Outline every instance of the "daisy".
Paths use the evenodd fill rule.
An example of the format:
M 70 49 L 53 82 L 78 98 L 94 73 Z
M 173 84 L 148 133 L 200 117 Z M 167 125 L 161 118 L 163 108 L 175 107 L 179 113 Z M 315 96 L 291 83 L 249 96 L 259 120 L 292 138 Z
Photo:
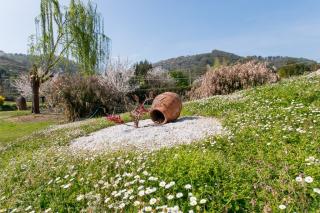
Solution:
M 278 208 L 282 210 L 286 209 L 286 206 L 282 204 L 277 207 L 280 207 Z
M 144 211 L 148 212 L 152 211 L 152 207 L 148 206 L 147 205 L 144 209 Z
M 179 198 L 183 197 L 183 193 L 180 192 L 176 194 L 176 197 Z
M 303 181 L 302 177 L 298 176 L 295 178 L 296 182 L 302 182 Z
M 159 183 L 160 188 L 161 187 L 165 187 L 166 186 L 166 182 L 162 181 Z
M 142 190 L 138 192 L 138 195 L 141 197 L 145 195 L 145 191 L 143 190 Z
M 140 205 L 140 201 L 135 201 L 134 204 L 134 206 L 136 206 Z
M 106 198 L 104 202 L 107 203 L 110 201 L 110 198 Z
M 123 209 L 125 207 L 125 203 L 121 203 L 119 206 L 120 209 Z
M 320 194 L 320 188 L 313 188 L 313 191 L 319 194 Z
M 193 206 L 197 205 L 197 201 L 196 200 L 192 200 L 191 202 L 190 200 L 190 205 Z
M 167 198 L 169 200 L 171 200 L 175 197 L 172 195 L 168 195 Z
M 305 177 L 305 182 L 310 183 L 314 182 L 313 181 L 313 178 L 309 176 Z
M 186 184 L 184 188 L 188 190 L 192 188 L 193 187 L 189 184 L 187 184 L 187 186 Z
M 83 194 L 79 194 L 81 195 L 78 195 L 76 199 L 77 201 L 81 201 L 85 196 Z
M 151 198 L 149 202 L 151 204 L 149 205 L 154 205 L 157 201 L 157 199 L 153 198 Z
M 207 202 L 206 199 L 201 199 L 200 202 L 200 204 L 205 204 Z

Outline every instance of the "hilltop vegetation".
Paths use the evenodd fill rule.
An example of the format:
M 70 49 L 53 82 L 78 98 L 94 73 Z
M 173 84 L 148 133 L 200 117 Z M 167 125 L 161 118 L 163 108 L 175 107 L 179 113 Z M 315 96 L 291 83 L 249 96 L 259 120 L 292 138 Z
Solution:
M 24 54 L 14 54 L 6 53 L 0 50 L 0 94 L 8 98 L 13 98 L 19 94 L 12 85 L 12 81 L 22 74 L 28 73 L 30 69 L 31 65 L 31 56 Z M 63 72 L 67 71 L 70 72 L 74 72 L 77 68 L 76 64 L 70 61 L 64 60 L 59 64 L 55 70 L 55 72 Z
M 99 154 L 74 152 L 67 147 L 71 140 L 112 124 L 102 119 L 91 119 L 76 125 L 71 125 L 37 132 L 30 136 L 21 138 L 16 141 L 7 141 L 0 144 L 0 211 L 50 211 L 56 212 L 71 211 L 109 211 L 113 212 L 146 210 L 179 209 L 185 212 L 192 210 L 196 212 L 317 212 L 320 208 L 320 172 L 319 168 L 320 112 L 320 77 L 302 76 L 285 80 L 278 83 L 259 87 L 228 96 L 215 96 L 207 99 L 186 103 L 184 107 L 183 115 L 192 115 L 213 116 L 221 119 L 228 132 L 225 136 L 212 137 L 187 145 L 152 152 L 134 151 L 136 150 Z
M 214 50 L 210 53 L 207 53 L 195 55 L 178 57 L 165 60 L 155 63 L 154 66 L 161 66 L 169 71 L 174 70 L 179 70 L 190 71 L 195 74 L 193 76 L 198 76 L 206 72 L 208 65 L 215 67 L 221 65 L 231 65 L 237 62 L 252 60 L 256 60 L 264 62 L 265 61 L 269 63 L 277 68 L 287 65 L 288 63 L 293 64 L 297 63 L 314 64 L 318 62 L 310 60 L 309 59 L 277 56 L 262 57 L 260 56 L 252 56 L 244 57 L 240 56 L 230 53 L 218 50 Z

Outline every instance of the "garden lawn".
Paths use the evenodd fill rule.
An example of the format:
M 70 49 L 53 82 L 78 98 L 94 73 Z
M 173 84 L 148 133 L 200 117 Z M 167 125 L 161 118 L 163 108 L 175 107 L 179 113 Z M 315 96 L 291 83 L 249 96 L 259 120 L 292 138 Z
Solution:
M 0 147 L 6 144 L 24 136 L 26 136 L 32 133 L 41 129 L 43 129 L 50 125 L 54 123 L 52 120 L 38 122 L 34 122 L 10 121 L 10 119 L 21 116 L 28 115 L 31 113 L 28 111 L 3 111 L 1 112 L 0 113 Z
M 92 212 L 135 212 L 139 210 L 149 211 L 174 210 L 202 212 L 319 212 L 320 202 L 320 78 L 303 76 L 286 80 L 276 84 L 261 87 L 241 92 L 240 97 L 235 99 L 224 96 L 213 97 L 208 99 L 189 103 L 184 106 L 183 115 L 198 115 L 218 117 L 229 131 L 227 135 L 207 138 L 191 145 L 178 146 L 153 152 L 143 152 L 131 151 L 99 154 L 91 153 L 81 153 L 68 149 L 68 144 L 72 139 L 111 125 L 103 119 L 88 120 L 79 126 L 35 133 L 28 138 L 23 138 L 9 144 L 5 149 L 0 150 L 0 211 L 29 211 L 78 212 L 82 210 Z

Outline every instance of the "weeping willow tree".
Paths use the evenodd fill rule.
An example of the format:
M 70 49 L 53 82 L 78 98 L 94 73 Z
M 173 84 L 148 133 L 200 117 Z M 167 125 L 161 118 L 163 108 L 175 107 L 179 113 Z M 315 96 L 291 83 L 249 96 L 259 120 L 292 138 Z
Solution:
M 95 74 L 99 70 L 105 65 L 105 60 L 108 53 L 108 44 L 108 37 L 103 33 L 104 31 L 103 19 L 102 18 L 97 11 L 97 6 L 93 4 L 89 1 L 87 5 L 85 5 L 79 0 L 71 0 L 69 9 L 68 16 L 70 20 L 69 27 L 69 35 L 74 41 L 72 44 L 71 53 L 72 57 L 77 61 L 80 66 L 82 74 L 89 75 Z
M 71 0 L 69 8 L 62 8 L 58 0 L 41 0 L 40 7 L 40 15 L 35 19 L 36 29 L 36 34 L 31 37 L 29 51 L 33 58 L 33 65 L 30 71 L 30 81 L 33 95 L 32 100 L 32 112 L 37 114 L 40 113 L 39 104 L 39 91 L 41 84 L 48 80 L 53 76 L 56 65 L 62 61 L 69 61 L 64 59 L 75 60 L 81 68 L 80 72 L 86 75 L 91 75 L 98 72 L 108 58 L 109 48 L 108 49 L 109 39 L 104 33 L 103 20 L 97 11 L 97 7 L 89 1 L 87 5 L 79 0 L 77 1 Z

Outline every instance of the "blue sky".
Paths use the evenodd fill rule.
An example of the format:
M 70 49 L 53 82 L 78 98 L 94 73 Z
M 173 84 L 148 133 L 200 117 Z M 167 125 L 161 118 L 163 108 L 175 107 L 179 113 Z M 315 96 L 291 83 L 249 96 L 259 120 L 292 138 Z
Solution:
M 311 58 L 320 61 L 320 0 L 201 0 L 95 0 L 105 20 L 105 32 L 112 40 L 112 57 L 127 57 L 132 61 L 147 59 L 155 62 L 159 60 L 177 56 L 208 52 L 214 49 L 218 49 L 235 53 L 243 56 L 250 55 L 279 55 Z M 0 39 L 0 51 L 26 53 L 28 37 L 34 30 L 34 18 L 39 12 L 39 0 L 0 0 L 0 24 L 1 28 Z M 69 0 L 62 0 L 66 3 Z

